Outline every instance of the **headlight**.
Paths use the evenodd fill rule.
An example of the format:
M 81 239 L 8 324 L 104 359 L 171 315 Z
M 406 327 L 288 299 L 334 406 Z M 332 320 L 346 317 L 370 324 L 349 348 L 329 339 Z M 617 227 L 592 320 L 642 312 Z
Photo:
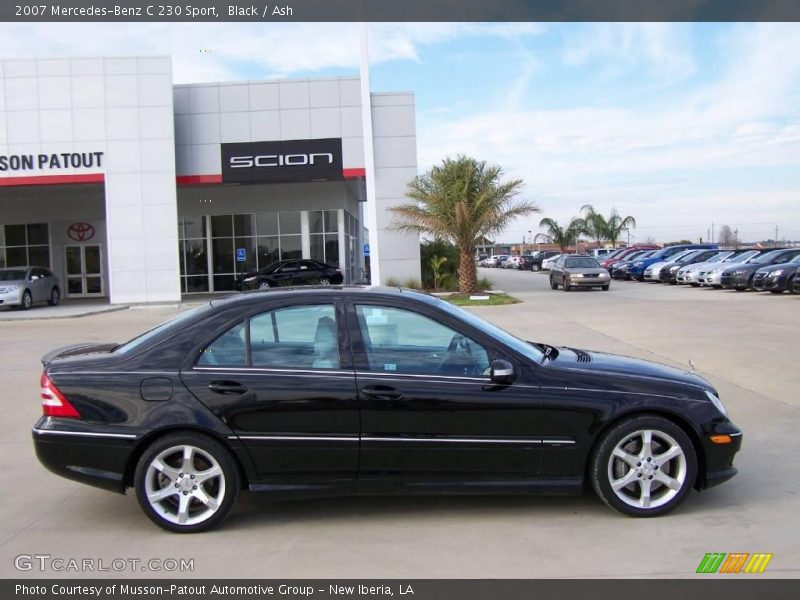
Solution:
M 583 274 L 579 273 L 569 273 L 568 275 L 573 278 L 583 278 L 584 276 Z
M 669 272 L 673 273 L 677 271 L 678 271 L 679 267 L 676 266 L 671 268 Z
M 783 269 L 779 269 L 768 273 L 767 272 L 767 277 L 776 277 L 781 275 L 784 271 Z
M 714 405 L 727 419 L 728 413 L 725 407 L 717 395 L 714 394 L 709 391 L 704 391 L 709 399 Z
M 633 263 L 633 266 L 638 267 L 642 266 L 643 264 L 644 263 L 640 262 L 636 261 L 638 262 Z
M 735 277 L 741 276 L 745 273 L 744 272 L 740 270 L 729 272 L 730 276 Z

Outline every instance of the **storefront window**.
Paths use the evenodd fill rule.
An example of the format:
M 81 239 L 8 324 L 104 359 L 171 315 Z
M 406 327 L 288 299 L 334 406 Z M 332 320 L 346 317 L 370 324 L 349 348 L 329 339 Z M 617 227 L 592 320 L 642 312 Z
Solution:
M 34 266 L 50 268 L 49 227 L 45 222 L 36 224 L 8 225 L 0 225 L 0 268 L 9 267 Z
M 202 292 L 209 292 L 208 273 L 208 264 L 206 232 L 206 218 L 202 216 L 188 216 L 178 218 L 179 247 L 181 282 L 181 293 Z
M 323 211 L 309 211 L 309 222 L 311 259 L 321 261 L 331 265 L 340 266 L 338 244 L 338 210 L 327 210 Z

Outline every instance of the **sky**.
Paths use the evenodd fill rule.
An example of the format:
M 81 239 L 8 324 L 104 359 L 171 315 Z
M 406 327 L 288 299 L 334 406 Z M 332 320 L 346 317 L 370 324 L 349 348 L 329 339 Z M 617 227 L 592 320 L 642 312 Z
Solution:
M 538 221 L 546 216 L 565 223 L 587 203 L 606 215 L 612 210 L 637 218 L 631 241 L 707 240 L 710 228 L 730 225 L 744 241 L 775 238 L 800 240 L 800 24 L 784 23 L 605 23 L 492 23 L 369 24 L 372 91 L 413 91 L 416 96 L 418 161 L 420 172 L 450 156 L 465 154 L 502 166 L 506 177 L 525 181 L 521 198 L 534 202 L 542 212 L 515 222 L 496 239 L 515 243 L 538 231 Z M 358 48 L 355 24 L 271 23 L 76 23 L 1 23 L 0 57 L 170 54 L 176 83 L 358 74 Z

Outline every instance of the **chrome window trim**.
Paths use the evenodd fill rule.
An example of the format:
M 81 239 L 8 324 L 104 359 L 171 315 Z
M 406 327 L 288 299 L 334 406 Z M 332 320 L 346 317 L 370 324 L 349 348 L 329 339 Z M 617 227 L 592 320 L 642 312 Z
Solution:
M 314 369 L 298 369 L 284 368 L 262 367 L 236 367 L 214 366 L 195 366 L 190 370 L 195 371 L 227 371 L 246 372 L 284 373 L 292 374 L 322 376 L 329 375 L 345 375 L 354 376 L 354 371 Z

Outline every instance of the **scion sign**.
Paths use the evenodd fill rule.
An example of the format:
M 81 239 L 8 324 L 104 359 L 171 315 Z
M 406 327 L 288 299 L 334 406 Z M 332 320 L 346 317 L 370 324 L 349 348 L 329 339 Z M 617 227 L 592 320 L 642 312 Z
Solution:
M 319 180 L 343 180 L 342 161 L 342 146 L 340 138 L 327 138 L 325 139 L 295 140 L 268 142 L 231 143 L 221 145 L 222 159 L 222 174 L 224 183 L 295 182 L 305 182 Z

